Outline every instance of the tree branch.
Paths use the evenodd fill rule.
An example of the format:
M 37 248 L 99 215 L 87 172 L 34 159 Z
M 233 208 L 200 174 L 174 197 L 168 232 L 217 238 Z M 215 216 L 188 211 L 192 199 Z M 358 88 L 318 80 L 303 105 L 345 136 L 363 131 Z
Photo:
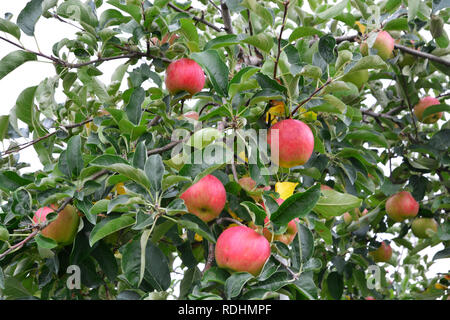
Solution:
M 281 54 L 281 45 L 282 35 L 285 27 L 288 9 L 289 4 L 289 0 L 288 0 L 283 3 L 284 7 L 284 11 L 282 23 L 280 33 L 278 39 L 278 47 L 277 56 L 275 61 L 273 75 L 275 80 L 276 78 L 277 80 L 277 75 L 278 65 Z
M 332 78 L 328 78 L 328 79 L 321 87 L 317 88 L 316 89 L 309 97 L 297 105 L 297 107 L 292 111 L 291 116 L 292 116 L 296 113 L 298 109 L 308 102 L 316 95 L 334 80 Z
M 205 20 L 203 16 L 200 18 L 194 15 L 188 11 L 181 9 L 169 2 L 168 5 L 169 7 L 178 12 L 184 13 L 190 16 L 191 16 L 192 19 L 205 25 L 218 32 L 221 32 L 222 30 L 222 29 Z

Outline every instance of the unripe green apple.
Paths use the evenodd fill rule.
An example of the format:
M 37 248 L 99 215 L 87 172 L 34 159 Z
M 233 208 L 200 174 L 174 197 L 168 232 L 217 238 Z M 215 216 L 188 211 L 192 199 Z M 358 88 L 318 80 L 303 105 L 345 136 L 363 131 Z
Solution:
M 205 82 L 205 75 L 202 69 L 199 64 L 193 60 L 187 58 L 183 58 L 178 60 L 171 63 L 166 70 L 166 74 L 165 83 L 168 90 L 171 94 L 175 94 L 181 91 L 186 91 L 193 95 L 203 89 Z
M 413 110 L 415 115 L 419 121 L 427 124 L 431 124 L 436 122 L 443 116 L 442 112 L 435 113 L 423 118 L 423 114 L 425 110 L 429 107 L 433 105 L 438 105 L 440 104 L 439 100 L 433 97 L 428 96 L 423 98 L 415 105 Z
M 269 241 L 262 235 L 247 226 L 233 226 L 222 232 L 218 238 L 215 249 L 215 256 L 216 262 L 219 267 L 224 268 L 232 272 L 248 272 L 255 276 L 259 274 L 267 260 L 269 259 L 271 251 Z
M 438 223 L 432 218 L 416 218 L 412 223 L 411 228 L 414 235 L 419 238 L 428 238 L 431 236 L 427 233 L 431 231 L 435 233 L 436 233 L 438 229 Z
M 66 206 L 63 210 L 59 212 L 57 218 L 53 221 L 41 231 L 41 234 L 46 237 L 52 239 L 62 246 L 68 245 L 72 243 L 77 233 L 80 219 L 77 209 L 70 205 L 66 205 Z M 57 208 L 43 207 L 36 211 L 34 215 L 33 220 L 36 224 L 45 223 L 47 215 L 52 212 Z
M 390 35 L 389 33 L 385 31 L 380 31 L 382 32 L 379 32 L 375 41 L 372 47 L 372 48 L 377 50 L 377 55 L 381 57 L 384 61 L 388 59 L 392 56 L 394 47 L 395 41 Z M 366 41 L 365 41 L 361 43 L 360 50 L 362 55 L 367 56 L 369 53 L 369 49 L 368 45 Z
M 369 254 L 373 259 L 376 262 L 388 262 L 392 256 L 392 250 L 391 246 L 384 241 L 383 241 L 378 249 L 374 251 L 369 252 Z
M 292 119 L 287 119 L 278 122 L 269 129 L 267 139 L 272 151 L 271 156 L 273 162 L 277 163 L 280 167 L 289 168 L 305 164 L 311 156 L 314 148 L 314 137 L 310 128 L 304 123 L 298 120 Z M 275 151 L 278 147 L 278 158 Z
M 412 196 L 408 191 L 401 191 L 391 196 L 386 202 L 385 208 L 387 213 L 390 218 L 397 222 L 401 222 L 409 218 L 413 218 L 418 214 L 419 208 L 419 204 Z
M 350 82 L 356 85 L 358 89 L 360 89 L 368 82 L 369 78 L 369 73 L 367 69 L 363 69 L 363 70 L 354 71 L 347 74 L 342 78 L 343 81 Z
M 226 191 L 221 181 L 213 175 L 207 175 L 191 186 L 179 197 L 184 200 L 184 201 L 189 212 L 197 216 L 205 222 L 211 221 L 219 216 L 225 205 L 226 201 Z

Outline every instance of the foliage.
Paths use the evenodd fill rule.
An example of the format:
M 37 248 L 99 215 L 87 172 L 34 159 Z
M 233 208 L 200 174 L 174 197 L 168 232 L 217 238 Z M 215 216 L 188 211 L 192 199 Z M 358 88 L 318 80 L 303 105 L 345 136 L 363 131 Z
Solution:
M 253 0 L 199 1 L 77 0 L 30 0 L 17 17 L 0 18 L 1 41 L 15 44 L 14 50 L 0 60 L 0 83 L 8 81 L 9 73 L 25 63 L 53 62 L 55 75 L 22 91 L 9 115 L 0 117 L 0 138 L 3 144 L 0 173 L 0 297 L 6 299 L 30 298 L 49 299 L 271 299 L 363 299 L 370 296 L 380 299 L 447 299 L 448 279 L 440 276 L 428 279 L 426 273 L 436 260 L 449 258 L 450 123 L 448 117 L 450 47 L 448 38 L 449 0 L 366 0 L 257 1 Z M 240 130 L 263 129 L 287 116 L 305 121 L 314 133 L 314 153 L 305 165 L 269 173 L 263 149 L 251 163 L 249 149 L 224 163 L 208 163 L 209 148 L 235 150 L 222 141 Z M 291 244 L 272 242 L 272 255 L 259 276 L 241 272 L 232 274 L 215 266 L 213 248 L 218 235 L 232 222 L 262 224 L 264 213 L 254 200 L 259 195 L 263 199 L 276 232 L 281 233 L 291 219 L 299 217 L 298 234 Z M 32 225 L 30 218 L 39 207 L 57 203 L 61 206 L 72 202 L 83 217 L 74 244 L 61 247 L 37 233 L 43 227 Z M 206 174 L 214 174 L 225 186 L 228 201 L 219 219 L 206 223 L 188 212 L 179 195 Z M 426 239 L 417 239 L 410 230 L 411 220 L 396 224 L 386 216 L 384 205 L 387 198 L 400 190 L 408 190 L 420 204 L 419 217 L 433 217 L 439 224 L 438 232 Z M 206 87 L 190 99 L 185 91 L 171 96 L 164 85 L 164 72 L 170 62 L 188 56 L 199 63 L 207 75 Z M 46 53 L 23 47 L 19 39 L 34 35 L 35 25 L 45 18 L 72 25 L 75 32 L 53 45 L 53 51 Z M 396 42 L 393 56 L 384 62 L 374 49 L 362 57 L 359 44 L 364 39 L 371 46 L 381 28 L 389 32 Z M 441 104 L 428 110 L 427 115 L 443 111 L 443 118 L 435 124 L 420 124 L 412 111 L 413 106 L 425 95 L 437 96 Z M 395 251 L 389 263 L 375 263 L 368 253 L 388 239 Z M 18 152 L 26 147 L 34 148 L 44 168 L 36 172 L 22 173 L 28 165 Z M 281 207 L 272 199 L 276 182 L 297 183 Z M 272 186 L 271 191 L 245 191 L 236 180 L 249 175 L 261 186 Z M 68 289 L 69 265 L 78 265 L 81 271 L 81 289 Z M 359 89 L 345 75 L 368 69 L 370 79 Z M 200 162 L 177 162 L 177 154 L 192 150 L 204 156 Z M 347 225 L 341 215 L 356 208 L 369 213 Z M 122 62 L 114 71 L 109 84 L 98 79 L 113 62 Z M 374 288 L 368 286 L 373 265 L 379 266 L 380 280 Z M 190 110 L 199 112 L 203 136 L 196 121 L 180 116 Z M 181 129 L 194 137 L 184 144 L 171 134 Z M 433 257 L 422 256 L 422 250 L 439 245 L 444 248 Z M 322 183 L 335 189 L 319 191 Z M 269 109 L 278 103 L 279 110 Z

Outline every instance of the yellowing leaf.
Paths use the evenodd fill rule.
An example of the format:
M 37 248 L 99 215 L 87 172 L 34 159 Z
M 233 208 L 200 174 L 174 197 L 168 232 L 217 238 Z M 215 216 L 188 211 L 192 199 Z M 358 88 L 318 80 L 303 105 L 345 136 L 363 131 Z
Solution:
M 365 26 L 361 23 L 358 21 L 355 22 L 355 23 L 358 27 L 358 28 L 362 34 L 364 34 L 366 30 L 366 26 Z
M 298 184 L 299 183 L 289 182 L 277 182 L 275 185 L 275 191 L 280 194 L 280 198 L 284 200 L 285 200 L 291 196 L 294 192 L 295 188 Z
M 266 116 L 266 122 L 270 121 L 269 120 L 269 115 L 271 119 L 271 124 L 275 124 L 277 121 L 276 117 L 280 117 L 284 116 L 285 112 L 285 106 L 283 101 L 271 101 L 271 103 L 272 107 L 267 111 Z

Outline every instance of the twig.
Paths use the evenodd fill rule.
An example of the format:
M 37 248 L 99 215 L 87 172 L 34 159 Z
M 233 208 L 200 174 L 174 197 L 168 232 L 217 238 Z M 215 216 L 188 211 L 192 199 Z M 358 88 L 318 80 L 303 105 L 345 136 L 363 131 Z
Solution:
M 222 30 L 222 29 L 205 20 L 203 16 L 200 18 L 194 15 L 188 11 L 181 9 L 169 2 L 168 5 L 169 7 L 178 12 L 181 12 L 187 14 L 192 17 L 192 19 L 205 25 L 218 32 L 221 32 Z
M 171 149 L 180 143 L 183 142 L 183 138 L 182 140 L 174 141 L 173 141 L 166 145 L 162 147 L 153 149 L 148 151 L 147 154 L 149 156 L 155 154 L 161 153 L 163 152 Z
M 280 32 L 278 39 L 278 47 L 277 56 L 275 61 L 273 75 L 274 79 L 277 79 L 277 75 L 278 65 L 281 54 L 281 47 L 282 35 L 285 27 L 288 9 L 289 4 L 289 0 L 288 0 L 283 3 L 284 7 L 284 11 L 281 29 Z
M 217 224 L 221 224 L 226 221 L 231 222 L 237 224 L 241 226 L 245 226 L 244 224 L 237 220 L 232 218 L 226 217 L 219 217 L 221 218 L 217 218 L 216 221 Z
M 58 20 L 62 22 L 70 25 L 82 31 L 84 31 L 84 29 L 68 21 L 63 19 L 58 15 L 56 13 L 52 13 L 52 16 Z
M 232 25 L 230 13 L 227 4 L 223 1 L 221 1 L 222 17 L 224 23 L 225 31 L 229 34 L 234 34 L 233 28 Z
M 203 274 L 212 267 L 212 265 L 214 261 L 215 255 L 214 248 L 214 244 L 211 242 L 209 242 L 208 245 L 208 255 L 206 263 L 204 268 L 202 272 L 202 274 Z
M 316 89 L 309 97 L 297 105 L 297 107 L 292 111 L 291 116 L 292 116 L 296 113 L 298 109 L 308 102 L 316 95 L 333 81 L 333 79 L 332 78 L 328 78 L 328 79 L 321 87 L 317 88 Z
M 56 130 L 50 133 L 48 133 L 43 136 L 33 140 L 13 147 L 3 152 L 2 156 L 17 152 L 18 152 L 37 143 L 50 137 L 54 135 L 58 132 L 59 129 L 56 129 Z M 63 126 L 60 127 L 67 130 L 82 126 L 88 123 L 93 121 L 93 117 L 82 122 Z

